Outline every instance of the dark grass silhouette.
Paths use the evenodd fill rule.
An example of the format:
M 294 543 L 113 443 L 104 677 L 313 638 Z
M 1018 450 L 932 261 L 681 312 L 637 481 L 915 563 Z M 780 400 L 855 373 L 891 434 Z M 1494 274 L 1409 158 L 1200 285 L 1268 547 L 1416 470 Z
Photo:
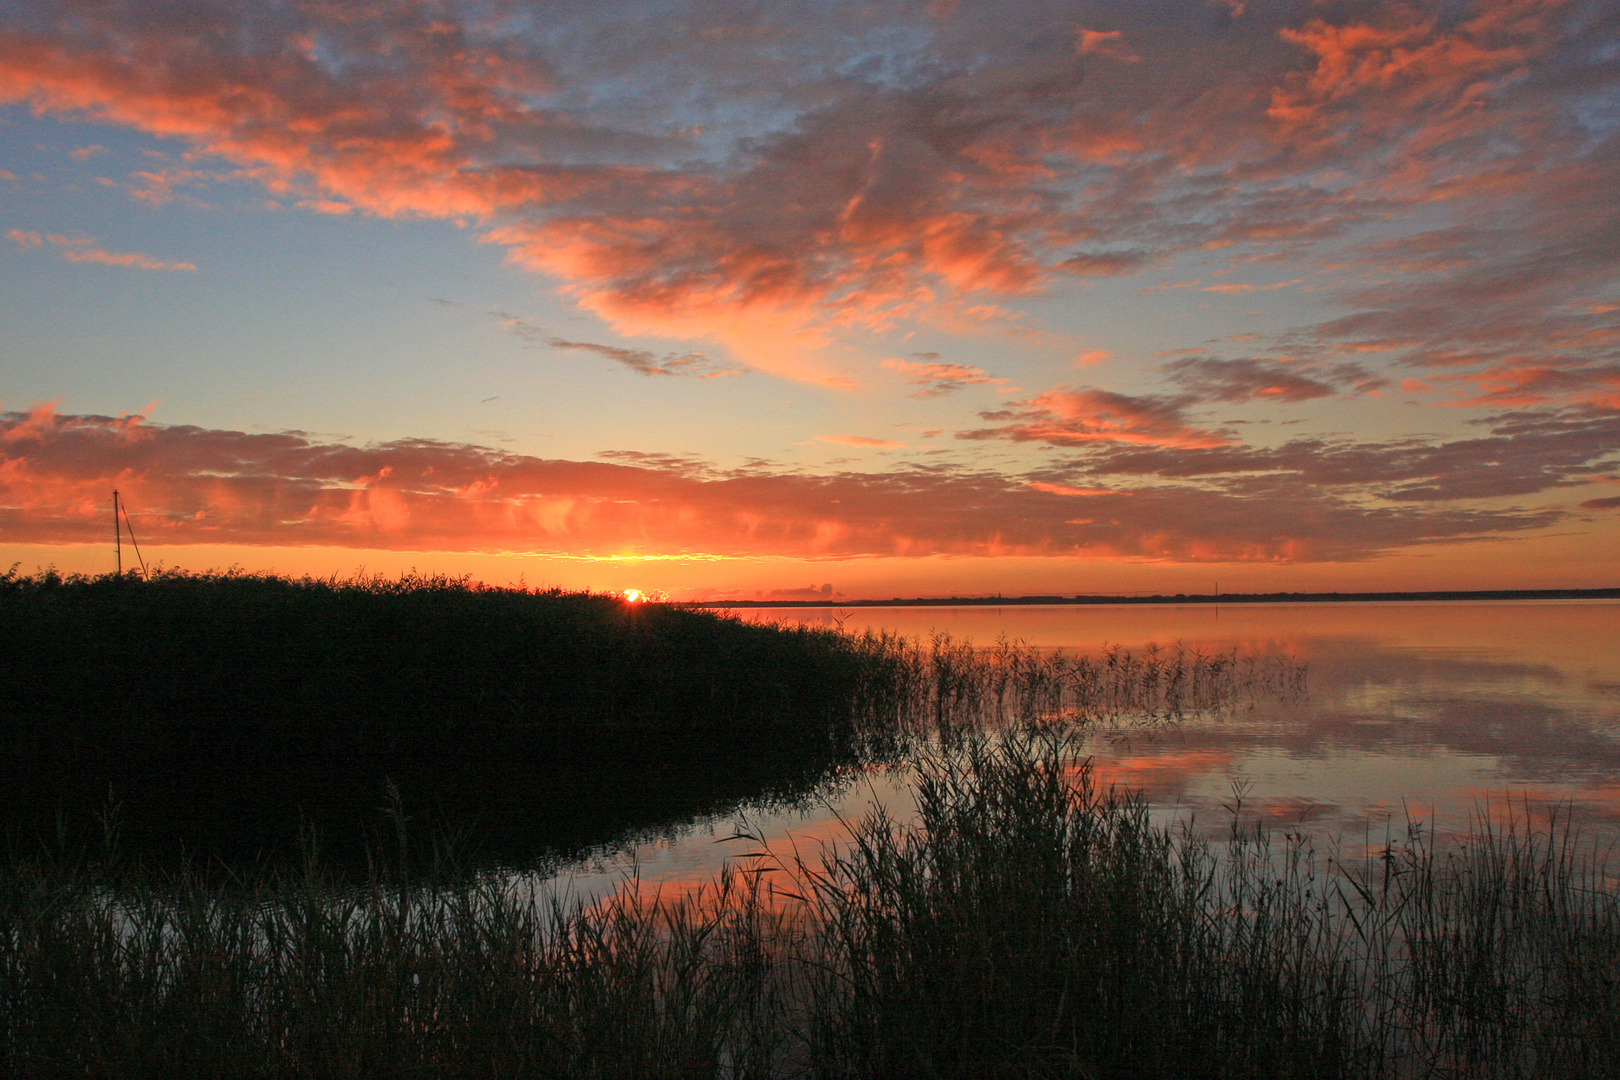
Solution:
M 675 605 L 629 604 L 614 596 L 487 587 L 439 576 L 300 581 L 259 574 L 160 572 L 151 577 L 20 575 L 0 576 L 0 676 L 6 689 L 3 750 L 13 757 L 388 757 L 483 758 L 590 751 L 651 758 L 713 747 L 715 740 L 749 732 L 757 737 L 826 744 L 849 714 L 851 689 L 870 660 L 851 638 L 827 631 L 755 625 Z
M 786 862 L 744 861 L 701 893 L 660 899 L 630 889 L 599 905 L 570 905 L 497 875 L 414 874 L 380 848 L 368 879 L 355 886 L 329 881 L 315 861 L 297 873 L 226 884 L 34 856 L 0 868 L 0 1066 L 13 1076 L 866 1077 L 1609 1078 L 1620 1043 L 1620 997 L 1613 975 L 1620 944 L 1620 906 L 1602 865 L 1566 830 L 1489 823 L 1455 849 L 1414 834 L 1393 844 L 1388 858 L 1342 867 L 1297 841 L 1237 832 L 1219 853 L 1190 832 L 1159 828 L 1129 793 L 1097 790 L 1060 733 L 1022 731 L 948 739 L 922 755 L 916 822 L 869 816 L 835 852 Z
M 0 810 L 10 834 L 96 841 L 108 806 L 119 806 L 125 847 L 162 857 L 237 862 L 297 858 L 300 831 L 313 827 L 332 856 L 358 865 L 387 781 L 402 793 L 414 824 L 467 832 L 487 860 L 518 864 L 569 854 L 624 834 L 763 798 L 799 799 L 856 751 L 863 715 L 854 705 L 858 690 L 881 683 L 896 666 L 880 642 L 819 630 L 752 625 L 713 613 L 589 594 L 480 587 L 459 579 L 425 576 L 312 580 L 237 573 L 76 576 L 11 572 L 0 578 Z
M 1005 642 L 986 650 L 940 635 L 925 643 L 883 634 L 749 624 L 717 613 L 591 594 L 484 587 L 442 576 L 300 580 L 234 572 L 104 576 L 17 575 L 0 576 L 0 818 L 12 838 L 99 844 L 103 818 L 116 806 L 126 850 L 174 862 L 297 861 L 301 834 L 313 829 L 330 859 L 363 870 L 365 838 L 384 826 L 377 808 L 391 783 L 414 826 L 467 834 L 480 862 L 534 866 L 639 831 L 763 799 L 801 800 L 842 765 L 898 755 L 921 732 L 1017 720 L 1173 717 L 1246 695 L 1297 691 L 1304 670 L 1285 658 L 1110 649 L 1099 657 L 1073 657 Z

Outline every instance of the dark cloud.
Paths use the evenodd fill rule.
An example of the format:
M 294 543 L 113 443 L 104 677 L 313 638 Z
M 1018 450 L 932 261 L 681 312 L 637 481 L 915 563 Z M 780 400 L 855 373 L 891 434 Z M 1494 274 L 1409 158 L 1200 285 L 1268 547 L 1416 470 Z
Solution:
M 1185 388 L 1200 401 L 1238 403 L 1254 400 L 1294 403 L 1337 395 L 1345 383 L 1361 391 L 1381 386 L 1385 383 L 1359 364 L 1340 364 L 1325 369 L 1319 365 L 1300 365 L 1261 359 L 1222 359 L 1210 357 L 1188 357 L 1166 364 L 1163 369 L 1168 377 Z
M 741 374 L 741 369 L 719 367 L 706 355 L 694 352 L 685 354 L 669 353 L 658 355 L 647 351 L 587 342 L 570 341 L 554 337 L 546 339 L 546 344 L 552 348 L 590 352 L 615 361 L 642 375 L 653 376 L 682 375 L 705 379 L 718 378 Z
M 1339 438 L 1299 438 L 1275 447 L 1230 446 L 1178 449 L 1159 447 L 1109 447 L 1088 457 L 1087 469 L 1100 474 L 1206 481 L 1259 498 L 1267 491 L 1286 492 L 1309 486 L 1359 489 L 1383 499 L 1402 503 L 1521 496 L 1588 481 L 1613 468 L 1620 451 L 1620 413 L 1595 410 L 1574 410 L 1556 414 L 1520 412 L 1487 419 L 1488 436 L 1447 440 L 1400 438 L 1378 443 Z
M 1142 267 L 1148 260 L 1148 253 L 1141 251 L 1118 251 L 1114 252 L 1077 252 L 1057 263 L 1051 268 L 1058 272 L 1086 277 L 1101 276 L 1117 276 L 1131 273 Z
M 550 334 L 521 317 L 501 312 L 492 312 L 507 330 L 525 341 L 548 348 L 591 353 L 614 361 L 641 375 L 652 376 L 683 376 L 702 379 L 713 379 L 743 374 L 742 369 L 723 367 L 705 354 L 696 352 L 656 354 L 649 351 L 589 342 L 567 340 Z

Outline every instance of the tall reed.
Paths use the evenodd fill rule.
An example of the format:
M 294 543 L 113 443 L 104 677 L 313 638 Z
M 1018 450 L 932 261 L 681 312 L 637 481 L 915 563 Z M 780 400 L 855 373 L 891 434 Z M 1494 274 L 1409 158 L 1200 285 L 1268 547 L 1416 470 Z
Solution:
M 12 1075 L 469 1076 L 829 1077 L 936 1076 L 1483 1078 L 1611 1076 L 1620 1044 L 1620 907 L 1604 862 L 1561 821 L 1533 826 L 1529 812 L 1481 820 L 1473 836 L 1445 843 L 1419 828 L 1358 860 L 1236 824 L 1220 844 L 1192 829 L 1155 825 L 1139 797 L 1098 787 L 1064 729 L 1017 727 L 938 741 L 917 765 L 918 818 L 902 823 L 874 810 L 835 849 L 794 859 L 743 858 L 708 888 L 675 897 L 628 887 L 600 903 L 568 903 L 513 877 L 410 876 L 405 860 L 380 861 L 363 887 L 339 887 L 313 863 L 300 875 L 230 887 L 195 875 L 160 878 L 15 855 L 0 877 L 0 1062 Z
M 1299 698 L 1305 691 L 1309 667 L 1287 653 L 1265 654 L 1230 649 L 1208 652 L 1178 644 L 1170 649 L 1151 644 L 1139 650 L 1111 644 L 1095 655 L 1040 648 L 1001 637 L 992 648 L 976 648 L 971 641 L 936 632 L 927 641 L 871 630 L 847 637 L 867 662 L 853 702 L 867 729 L 878 732 L 959 730 L 1006 723 L 1083 724 L 1126 718 L 1133 724 L 1172 720 L 1269 698 Z

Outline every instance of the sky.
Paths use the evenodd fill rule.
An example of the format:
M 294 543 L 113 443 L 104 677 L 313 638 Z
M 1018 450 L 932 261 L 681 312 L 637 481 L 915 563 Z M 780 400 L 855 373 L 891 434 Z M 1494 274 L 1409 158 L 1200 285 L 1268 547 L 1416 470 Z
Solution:
M 1582 0 L 931 2 L 278 2 L 9 0 L 0 10 L 0 568 L 111 571 L 114 488 L 149 564 L 301 574 L 444 572 L 500 585 L 642 591 L 692 599 L 1620 586 L 1620 5 Z

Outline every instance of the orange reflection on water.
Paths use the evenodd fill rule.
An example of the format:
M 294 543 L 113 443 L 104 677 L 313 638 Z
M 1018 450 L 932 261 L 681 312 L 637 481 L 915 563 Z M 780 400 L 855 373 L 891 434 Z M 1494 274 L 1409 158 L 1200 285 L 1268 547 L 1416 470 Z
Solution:
M 1600 836 L 1620 835 L 1620 601 L 1521 601 L 1497 603 L 1318 603 L 1234 605 L 942 607 L 752 610 L 744 618 L 887 630 L 925 639 L 936 630 L 989 647 L 1000 637 L 1092 655 L 1109 643 L 1137 650 L 1150 642 L 1214 652 L 1287 653 L 1311 665 L 1305 700 L 1245 699 L 1224 710 L 1133 729 L 1129 722 L 1092 731 L 1083 746 L 1097 786 L 1142 792 L 1158 821 L 1194 820 L 1198 833 L 1219 842 L 1236 823 L 1333 843 L 1344 858 L 1374 857 L 1416 827 L 1423 835 L 1458 836 L 1482 822 L 1547 824 L 1561 813 Z M 715 843 L 716 835 L 692 836 L 667 849 L 640 848 L 643 892 L 655 883 L 683 892 L 710 882 L 727 858 L 758 849 L 780 865 L 819 864 L 823 846 L 847 841 L 847 829 L 876 801 L 898 824 L 910 821 L 916 808 L 909 789 L 890 774 L 874 773 L 806 817 L 784 813 L 764 821 L 761 844 Z
M 1287 649 L 1309 659 L 1312 642 L 1353 637 L 1393 649 L 1441 649 L 1510 654 L 1523 662 L 1552 664 L 1564 670 L 1613 671 L 1620 649 L 1620 603 L 1613 601 L 1543 601 L 1447 602 L 1333 602 L 1315 603 L 1052 605 L 742 609 L 743 618 L 829 626 L 841 624 L 848 630 L 883 629 L 925 639 L 938 630 L 988 646 L 1000 636 L 1038 646 L 1090 652 L 1109 644 L 1139 647 L 1151 643 L 1207 648 Z

